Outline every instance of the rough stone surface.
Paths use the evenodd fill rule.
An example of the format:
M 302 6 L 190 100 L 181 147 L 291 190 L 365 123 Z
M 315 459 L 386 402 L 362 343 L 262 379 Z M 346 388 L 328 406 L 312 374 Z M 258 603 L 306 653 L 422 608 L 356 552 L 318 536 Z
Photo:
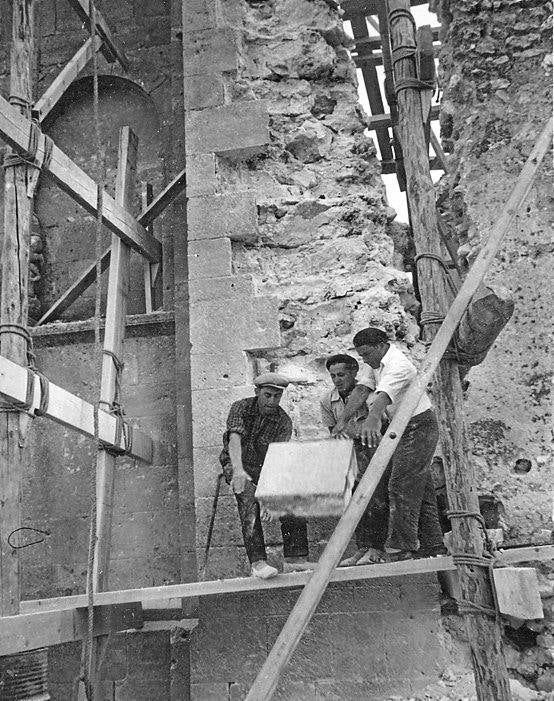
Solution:
M 484 4 L 466 0 L 462 2 L 436 2 L 446 34 L 441 56 L 442 82 L 446 87 L 441 112 L 441 133 L 445 149 L 451 151 L 451 173 L 439 184 L 439 202 L 460 243 L 459 256 L 462 266 L 472 262 L 509 196 L 524 163 L 551 112 L 551 12 L 547 3 L 501 1 Z M 551 368 L 549 335 L 552 331 L 552 243 L 552 158 L 547 154 L 530 192 L 506 238 L 487 278 L 488 282 L 509 288 L 515 297 L 516 311 L 484 363 L 470 372 L 466 409 L 480 489 L 494 493 L 505 504 L 508 542 L 535 542 L 542 529 L 552 530 L 550 485 L 552 473 L 550 383 Z M 517 460 L 529 460 L 530 472 L 520 473 L 514 470 Z

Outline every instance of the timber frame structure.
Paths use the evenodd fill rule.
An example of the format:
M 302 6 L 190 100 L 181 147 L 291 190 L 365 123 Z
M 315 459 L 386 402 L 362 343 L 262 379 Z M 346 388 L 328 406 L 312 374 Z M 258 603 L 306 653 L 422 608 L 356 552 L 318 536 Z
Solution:
M 465 612 L 473 656 L 482 663 L 476 675 L 479 698 L 509 699 L 497 622 L 477 614 L 476 607 L 490 605 L 491 582 L 482 563 L 483 539 L 476 520 L 471 518 L 477 507 L 469 497 L 472 476 L 463 463 L 462 429 L 444 448 L 451 460 L 447 467 L 450 507 L 462 515 L 453 525 L 456 550 L 467 558 L 450 556 L 344 569 L 335 568 L 428 382 L 435 376 L 442 397 L 455 398 L 451 406 L 439 401 L 441 420 L 464 424 L 457 364 L 443 357 L 458 324 L 530 187 L 551 140 L 551 121 L 544 129 L 518 180 L 514 192 L 454 300 L 445 292 L 442 268 L 432 260 L 420 261 L 421 292 L 425 310 L 442 309 L 446 318 L 427 323 L 429 351 L 399 410 L 314 571 L 284 575 L 266 582 L 250 578 L 188 583 L 117 591 L 109 591 L 108 578 L 115 456 L 124 452 L 148 463 L 152 456 L 152 440 L 144 433 L 129 430 L 122 418 L 84 401 L 51 382 L 26 365 L 26 307 L 23 303 L 15 318 L 6 313 L 6 305 L 26 290 L 25 280 L 11 278 L 4 259 L 1 314 L 0 395 L 4 403 L 0 451 L 0 484 L 6 504 L 0 517 L 0 657 L 93 636 L 99 640 L 111 632 L 179 627 L 192 631 L 196 619 L 154 622 L 144 613 L 155 607 L 181 609 L 181 599 L 246 591 L 304 587 L 300 597 L 247 697 L 252 701 L 271 698 L 283 670 L 329 582 L 458 570 L 464 598 L 475 607 Z M 143 187 L 143 211 L 136 219 L 129 211 L 138 144 L 129 127 L 121 129 L 115 200 L 99 190 L 97 184 L 42 132 L 39 125 L 97 50 L 126 69 L 127 59 L 103 18 L 87 0 L 68 0 L 92 34 L 32 108 L 28 91 L 13 89 L 15 67 L 12 56 L 12 103 L 0 96 L 0 137 L 13 151 L 14 190 L 25 183 L 24 195 L 31 200 L 39 173 L 47 175 L 112 232 L 112 244 L 37 322 L 44 325 L 65 310 L 97 279 L 98 270 L 109 270 L 100 402 L 112 406 L 126 323 L 125 310 L 130 249 L 143 255 L 147 311 L 153 311 L 151 291 L 161 263 L 161 245 L 150 228 L 158 215 L 185 189 L 185 169 L 155 198 L 147 186 Z M 20 602 L 17 551 L 10 548 L 5 536 L 21 523 L 18 498 L 20 454 L 5 438 L 11 429 L 19 432 L 21 417 L 40 415 L 98 440 L 105 449 L 99 453 L 97 471 L 96 565 L 93 573 L 94 613 L 87 632 L 87 594 Z M 445 157 L 427 125 L 438 113 L 430 104 L 434 66 L 431 49 L 437 30 L 421 30 L 416 38 L 407 0 L 354 0 L 344 0 L 345 18 L 352 23 L 356 47 L 355 62 L 362 70 L 372 108 L 371 127 L 376 130 L 384 173 L 395 172 L 402 187 L 413 178 L 424 185 L 425 197 L 415 198 L 407 186 L 416 249 L 440 256 L 445 241 L 440 235 L 429 168 L 438 165 L 446 171 Z M 499 565 L 554 558 L 554 545 L 511 549 L 498 557 Z M 14 0 L 14 12 L 28 27 L 20 27 L 20 56 L 26 57 L 28 74 L 32 47 L 32 20 L 25 12 L 32 3 Z M 381 61 L 385 66 L 390 114 L 385 113 L 374 69 Z M 17 220 L 6 201 L 5 238 L 9 243 L 11 228 L 26 227 L 23 239 L 28 241 L 29 221 Z M 412 43 L 414 52 L 393 60 L 395 47 Z M 382 39 L 369 38 L 366 21 L 375 25 L 376 16 Z M 437 156 L 429 162 L 429 141 Z M 414 73 L 416 49 L 420 74 Z M 31 167 L 35 178 L 27 180 L 27 168 Z M 469 565 L 467 556 L 477 558 Z

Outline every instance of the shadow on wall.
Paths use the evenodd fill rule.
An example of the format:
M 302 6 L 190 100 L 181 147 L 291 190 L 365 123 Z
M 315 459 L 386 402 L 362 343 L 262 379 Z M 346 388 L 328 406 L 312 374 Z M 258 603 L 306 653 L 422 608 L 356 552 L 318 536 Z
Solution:
M 162 136 L 158 111 L 153 100 L 139 85 L 119 77 L 99 76 L 99 110 L 101 139 L 106 148 L 104 176 L 105 188 L 113 197 L 117 166 L 119 131 L 122 126 L 129 125 L 138 137 L 137 185 L 131 211 L 136 215 L 140 212 L 140 181 L 152 182 L 155 193 L 159 191 L 163 181 Z M 95 259 L 96 220 L 47 178 L 41 184 L 37 194 L 35 210 L 45 235 L 44 260 L 44 279 L 41 286 L 41 313 L 45 312 Z M 64 152 L 88 174 L 95 179 L 98 173 L 93 100 L 93 82 L 91 77 L 86 77 L 73 83 L 43 125 L 44 130 Z M 144 299 L 142 258 L 132 251 L 131 266 L 131 286 L 128 301 L 128 314 L 144 313 Z M 95 289 L 92 285 L 61 317 L 65 321 L 89 318 L 94 314 Z M 102 239 L 102 250 L 109 246 L 111 233 L 104 228 Z M 104 312 L 108 273 L 103 274 L 102 314 Z

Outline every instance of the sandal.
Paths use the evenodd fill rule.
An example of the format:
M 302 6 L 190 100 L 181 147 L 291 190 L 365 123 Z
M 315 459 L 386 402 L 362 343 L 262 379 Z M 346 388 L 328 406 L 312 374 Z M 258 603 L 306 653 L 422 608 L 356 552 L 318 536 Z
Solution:
M 403 561 L 413 559 L 415 558 L 415 552 L 411 551 L 399 551 L 391 553 L 384 552 L 384 562 L 390 563 Z
M 385 562 L 386 554 L 382 551 L 378 549 L 370 547 L 364 554 L 356 563 L 356 565 L 366 565 L 377 564 Z

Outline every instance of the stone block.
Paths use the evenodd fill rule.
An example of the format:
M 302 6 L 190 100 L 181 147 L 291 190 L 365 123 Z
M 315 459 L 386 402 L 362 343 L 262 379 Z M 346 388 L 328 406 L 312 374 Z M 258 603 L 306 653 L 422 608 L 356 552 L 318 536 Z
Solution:
M 203 241 L 191 241 L 188 247 L 189 280 L 200 278 L 213 278 L 226 277 L 231 275 L 231 262 L 232 258 L 231 249 L 231 241 L 227 238 L 221 238 L 219 239 L 211 239 Z
M 240 387 L 235 387 L 224 390 L 220 389 L 208 390 L 197 390 L 192 392 L 193 424 L 193 438 L 194 446 L 198 448 L 212 446 L 220 442 L 222 434 L 225 429 L 227 416 L 232 403 L 239 399 L 254 395 L 252 385 Z
M 217 187 L 217 180 L 215 166 L 215 154 L 199 154 L 187 157 L 187 170 L 186 179 L 187 195 L 190 197 L 196 197 L 215 194 Z
M 229 625 L 227 619 L 201 619 L 193 637 L 191 652 L 191 683 L 235 681 L 236 679 L 251 680 L 255 678 L 267 655 L 266 624 L 264 619 L 247 619 L 236 619 L 236 625 Z
M 387 651 L 387 657 L 384 669 L 391 676 L 398 675 L 398 671 L 402 670 L 401 678 L 420 678 L 424 676 L 438 676 L 444 667 L 445 661 L 445 652 L 442 642 L 442 631 L 440 617 L 440 612 L 421 610 L 413 613 L 403 612 L 392 612 L 385 614 L 370 614 L 373 618 L 372 629 L 380 628 L 384 633 L 383 649 Z
M 220 495 L 217 506 L 211 544 L 215 546 L 243 546 L 243 541 L 235 496 Z M 199 548 L 205 547 L 207 540 L 207 534 L 212 512 L 213 501 L 212 497 L 196 499 L 196 543 Z
M 190 110 L 199 110 L 224 104 L 224 85 L 221 75 L 216 74 L 206 75 L 200 75 L 186 76 L 184 79 L 184 101 L 185 109 Z
M 242 546 L 211 546 L 209 553 L 209 558 L 205 573 L 206 580 L 223 579 L 249 576 L 250 568 L 243 544 Z M 204 546 L 196 550 L 196 559 L 199 568 L 204 561 L 205 551 Z
M 178 506 L 178 483 L 175 465 L 154 467 L 138 461 L 134 461 L 128 465 L 124 466 L 119 465 L 115 472 L 115 498 L 114 508 L 116 514 L 130 514 L 136 512 L 154 512 L 166 510 L 175 510 Z
M 149 557 L 158 552 L 168 554 L 178 551 L 179 545 L 178 529 L 179 523 L 179 515 L 177 509 L 154 512 L 136 512 L 129 514 L 114 514 L 112 533 L 112 549 L 111 556 L 114 562 L 121 558 L 135 558 L 136 568 L 140 569 L 142 564 Z
M 223 195 L 217 195 L 210 197 L 196 197 L 189 199 L 187 214 L 188 241 L 203 239 L 212 239 L 225 236 L 234 241 L 247 242 L 251 243 L 257 240 L 258 234 L 256 199 L 251 195 L 246 193 L 234 193 Z
M 221 470 L 221 466 L 219 460 L 219 455 L 223 445 L 219 445 L 200 448 L 195 446 L 193 455 L 194 471 L 194 491 L 196 497 L 212 497 L 215 493 L 217 477 Z M 227 493 L 223 484 L 219 494 Z
M 192 311 L 190 329 L 193 354 L 208 354 L 217 353 L 230 348 L 251 350 L 276 347 L 280 345 L 280 332 L 277 313 L 277 302 L 274 298 L 259 297 L 250 299 L 248 304 L 241 300 L 222 300 L 195 305 Z
M 376 671 L 370 681 L 357 679 L 336 681 L 329 679 L 319 680 L 315 682 L 317 701 L 351 701 L 374 701 L 387 698 L 394 692 L 407 694 L 411 698 L 411 689 L 409 683 L 401 683 L 396 678 L 392 680 L 384 676 L 382 672 Z
M 187 156 L 199 153 L 208 153 L 213 152 L 234 161 L 247 159 L 265 151 L 270 139 L 268 129 L 269 117 L 265 104 L 260 101 L 239 102 L 200 111 L 192 111 L 186 115 L 187 149 Z
M 215 28 L 217 21 L 217 5 L 219 0 L 188 0 L 182 4 L 182 21 L 183 29 L 188 32 Z
M 189 290 L 190 300 L 191 304 L 213 301 L 221 298 L 250 297 L 254 297 L 254 289 L 251 277 L 247 275 L 235 275 L 226 277 L 203 279 L 197 278 L 190 281 Z
M 232 350 L 227 353 L 209 354 L 195 354 L 191 356 L 192 390 L 214 389 L 248 384 L 253 382 L 253 369 L 246 354 L 240 350 Z
M 203 683 L 194 683 L 190 685 L 190 701 L 229 701 L 229 682 L 205 682 Z
M 236 71 L 238 67 L 237 36 L 233 30 L 229 27 L 210 29 L 204 29 L 192 31 L 187 31 L 187 24 L 183 23 L 183 68 L 184 76 L 202 75 Z

